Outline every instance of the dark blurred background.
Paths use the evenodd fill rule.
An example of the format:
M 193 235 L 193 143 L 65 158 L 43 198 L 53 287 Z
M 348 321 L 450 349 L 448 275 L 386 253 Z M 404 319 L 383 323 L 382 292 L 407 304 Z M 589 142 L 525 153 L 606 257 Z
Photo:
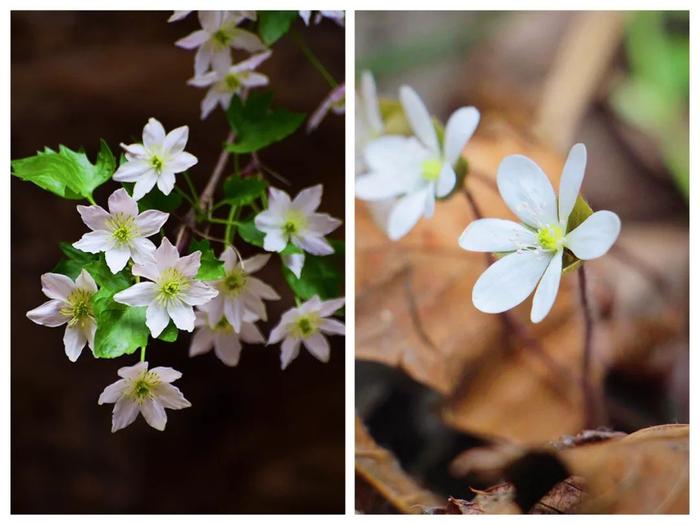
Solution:
M 321 364 L 304 350 L 286 371 L 280 371 L 278 346 L 245 346 L 238 367 L 227 368 L 212 353 L 192 359 L 186 357 L 190 336 L 182 333 L 176 343 L 151 342 L 147 359 L 154 365 L 172 366 L 184 374 L 177 384 L 194 406 L 183 411 L 168 411 L 168 425 L 162 433 L 149 428 L 141 417 L 125 430 L 110 434 L 112 405 L 98 406 L 96 401 L 103 388 L 117 379 L 116 369 L 134 363 L 138 357 L 127 356 L 114 360 L 95 360 L 86 347 L 77 363 L 70 363 L 63 352 L 62 330 L 33 325 L 24 314 L 45 300 L 40 288 L 40 274 L 51 270 L 60 258 L 59 241 L 75 242 L 85 230 L 73 203 L 12 178 L 12 189 L 11 511 L 15 513 L 339 513 L 344 511 L 344 338 L 332 337 L 331 363 Z M 11 18 L 11 158 L 26 157 L 47 146 L 84 147 L 93 160 L 100 137 L 118 154 L 118 143 L 140 141 L 142 128 L 150 116 L 160 119 L 167 131 L 185 123 L 191 127 L 187 150 L 200 159 L 191 173 L 200 191 L 212 170 L 228 128 L 223 113 L 217 108 L 206 121 L 199 120 L 199 103 L 205 92 L 184 84 L 193 74 L 194 53 L 174 47 L 173 42 L 198 28 L 196 15 L 168 25 L 168 12 L 13 12 Z M 272 181 L 292 193 L 321 181 L 325 189 L 321 211 L 344 218 L 344 119 L 331 114 L 310 136 L 301 129 L 290 138 L 261 152 L 263 162 L 293 182 L 291 187 Z M 273 56 L 259 69 L 269 76 L 276 104 L 294 111 L 312 112 L 330 90 L 288 35 L 275 44 Z M 337 80 L 344 78 L 344 31 L 329 20 L 306 29 L 299 19 L 294 25 Z M 259 275 L 281 292 L 282 300 L 268 303 L 269 322 L 261 324 L 265 334 L 294 302 L 282 277 L 277 257 Z M 117 184 L 107 183 L 95 193 L 97 203 L 103 205 Z M 170 219 L 168 236 L 174 241 L 175 219 Z M 343 238 L 342 228 L 331 237 Z

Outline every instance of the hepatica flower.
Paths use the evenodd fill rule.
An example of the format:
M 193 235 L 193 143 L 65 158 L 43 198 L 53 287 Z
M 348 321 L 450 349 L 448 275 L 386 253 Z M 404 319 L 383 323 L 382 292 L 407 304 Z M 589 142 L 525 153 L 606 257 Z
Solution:
M 499 166 L 497 177 L 499 192 L 507 205 L 523 224 L 501 219 L 482 219 L 472 222 L 460 236 L 459 245 L 466 250 L 482 252 L 510 252 L 488 268 L 477 281 L 473 289 L 472 299 L 476 308 L 487 313 L 500 313 L 519 305 L 536 289 L 531 310 L 531 322 L 540 322 L 549 312 L 555 301 L 561 277 L 564 251 L 569 250 L 580 260 L 594 259 L 605 254 L 618 237 L 621 225 L 619 217 L 611 211 L 596 211 L 571 231 L 567 231 L 568 220 L 580 191 L 586 164 L 586 150 L 584 144 L 576 144 L 570 151 L 562 173 L 558 201 L 547 177 L 537 164 L 522 155 L 513 155 L 505 158 Z
M 180 390 L 171 384 L 183 375 L 170 367 L 158 367 L 148 370 L 148 362 L 140 362 L 133 366 L 119 368 L 117 373 L 121 379 L 106 387 L 98 399 L 98 404 L 115 403 L 112 418 L 112 433 L 122 429 L 131 424 L 141 412 L 148 425 L 160 431 L 164 430 L 167 422 L 167 415 L 164 409 L 183 409 L 191 406 L 190 402 L 185 398 Z
M 212 70 L 188 80 L 188 84 L 200 88 L 209 88 L 201 104 L 201 119 L 205 119 L 218 104 L 226 111 L 234 94 L 245 96 L 249 89 L 267 85 L 269 81 L 268 77 L 254 70 L 271 55 L 271 50 L 255 55 L 237 64 L 225 66 L 221 68 Z
M 307 132 L 313 131 L 322 121 L 330 110 L 331 111 L 336 114 L 343 114 L 345 111 L 345 84 L 343 83 L 332 90 L 326 98 L 321 103 L 311 116 L 307 124 Z
M 332 334 L 344 335 L 345 327 L 343 323 L 328 317 L 344 305 L 344 298 L 321 301 L 317 295 L 300 306 L 289 310 L 283 314 L 278 325 L 270 333 L 268 344 L 274 344 L 282 341 L 281 350 L 281 368 L 285 369 L 299 354 L 300 344 L 304 345 L 312 355 L 322 362 L 328 362 L 330 355 L 330 349 L 328 341 L 324 334 L 334 335 Z
M 251 275 L 261 269 L 268 261 L 270 256 L 266 254 L 257 255 L 245 260 L 239 261 L 235 250 L 230 246 L 225 249 L 219 258 L 224 262 L 225 278 L 209 283 L 218 291 L 218 295 L 201 308 L 208 312 L 211 322 L 216 325 L 223 318 L 234 328 L 236 332 L 240 332 L 247 312 L 253 313 L 255 319 L 267 320 L 266 308 L 263 300 L 276 300 L 281 299 L 273 288 Z
M 434 213 L 435 199 L 447 196 L 453 189 L 456 183 L 455 166 L 464 147 L 474 132 L 479 122 L 479 112 L 473 107 L 460 108 L 450 116 L 446 125 L 444 142 L 441 144 L 428 111 L 413 89 L 404 85 L 400 91 L 400 100 L 415 137 L 391 136 L 381 137 L 369 143 L 365 149 L 364 155 L 368 173 L 358 178 L 356 184 L 356 194 L 358 198 L 370 201 L 379 201 L 399 197 L 389 213 L 387 227 L 389 238 L 396 240 L 408 233 L 423 215 L 428 219 Z
M 168 214 L 157 210 L 147 210 L 139 214 L 137 202 L 129 196 L 125 189 L 117 189 L 108 199 L 109 212 L 97 205 L 89 206 L 78 205 L 77 209 L 83 221 L 92 231 L 85 234 L 73 246 L 85 252 L 94 253 L 105 252 L 106 262 L 112 273 L 117 273 L 125 267 L 130 258 L 137 262 L 143 263 L 151 258 L 156 246 L 147 237 L 156 234 L 168 219 Z
M 26 313 L 29 319 L 38 324 L 51 327 L 56 327 L 67 324 L 63 338 L 66 354 L 71 362 L 75 362 L 80 355 L 86 343 L 92 349 L 94 345 L 94 340 L 96 325 L 92 307 L 92 298 L 98 289 L 93 278 L 86 270 L 82 270 L 75 282 L 65 275 L 54 273 L 46 273 L 41 276 L 42 291 L 50 300 Z
M 206 284 L 194 278 L 200 266 L 201 252 L 197 251 L 184 257 L 180 257 L 178 251 L 167 238 L 163 238 L 152 260 L 133 266 L 132 273 L 150 280 L 150 282 L 140 282 L 114 295 L 114 300 L 119 303 L 139 307 L 146 306 L 146 323 L 153 338 L 158 337 L 172 319 L 177 329 L 193 332 L 195 315 L 192 307 L 205 304 L 215 297 L 218 292 Z
M 369 71 L 364 71 L 361 76 L 360 82 L 361 90 L 356 97 L 356 124 L 355 128 L 356 136 L 356 168 L 360 174 L 365 171 L 363 154 L 366 146 L 369 142 L 381 136 L 384 131 L 384 124 L 382 119 L 375 80 Z
M 196 313 L 195 325 L 196 329 L 189 348 L 189 353 L 191 357 L 209 352 L 213 348 L 216 356 L 227 366 L 236 366 L 240 360 L 241 342 L 253 344 L 265 342 L 265 338 L 253 321 L 257 318 L 248 312 L 242 323 L 239 330 L 235 330 L 233 326 L 223 316 L 216 322 L 212 322 L 212 317 L 207 311 L 199 309 Z
M 175 184 L 175 174 L 180 173 L 195 165 L 198 161 L 194 155 L 184 151 L 188 138 L 188 126 L 182 126 L 170 131 L 167 135 L 161 123 L 154 118 L 150 118 L 143 131 L 142 144 L 121 145 L 125 152 L 127 162 L 123 163 L 115 173 L 112 179 L 122 182 L 135 182 L 133 193 L 133 198 L 139 200 L 150 191 L 156 184 L 163 194 L 169 195 Z
M 197 49 L 195 57 L 195 76 L 202 76 L 210 66 L 214 69 L 224 69 L 231 65 L 231 48 L 241 49 L 252 53 L 264 50 L 265 46 L 258 36 L 251 32 L 236 26 L 246 19 L 255 19 L 255 11 L 197 11 L 201 28 L 176 42 L 177 46 L 186 49 Z

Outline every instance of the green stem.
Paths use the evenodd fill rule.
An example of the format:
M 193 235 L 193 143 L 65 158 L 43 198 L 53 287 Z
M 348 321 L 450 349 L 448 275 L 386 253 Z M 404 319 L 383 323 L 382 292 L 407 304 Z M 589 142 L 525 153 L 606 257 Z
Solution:
M 331 88 L 335 88 L 338 86 L 338 82 L 333 77 L 307 45 L 304 41 L 299 33 L 293 29 L 292 34 L 295 41 L 311 65 L 317 70 L 330 86 Z
M 233 235 L 235 235 L 235 226 L 234 222 L 233 222 L 237 212 L 237 206 L 232 205 L 230 208 L 225 231 L 224 239 L 227 246 L 232 244 L 233 239 Z
M 197 208 L 197 203 L 194 202 L 190 196 L 181 189 L 179 187 L 175 186 L 174 188 L 176 192 L 182 196 L 191 206 Z
M 236 176 L 240 177 L 240 164 L 239 155 L 235 153 L 234 153 L 233 157 L 234 163 L 234 172 Z
M 228 226 L 230 224 L 236 225 L 236 227 L 239 223 L 237 221 L 233 220 L 225 220 L 213 217 L 208 217 L 204 219 L 204 221 L 215 224 L 220 224 Z
M 145 345 L 141 347 L 140 357 L 140 361 L 143 362 L 145 361 L 146 351 L 146 345 Z
M 188 173 L 185 171 L 183 175 L 190 191 L 192 198 L 193 202 L 198 203 L 198 202 L 199 200 L 199 196 L 193 183 Z
M 96 205 L 96 203 L 94 199 L 91 195 L 87 195 L 86 198 L 90 204 L 95 205 Z

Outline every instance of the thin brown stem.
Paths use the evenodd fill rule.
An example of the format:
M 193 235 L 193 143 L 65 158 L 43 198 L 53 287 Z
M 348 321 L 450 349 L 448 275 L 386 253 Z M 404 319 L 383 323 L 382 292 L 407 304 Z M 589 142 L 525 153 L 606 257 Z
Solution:
M 593 329 L 594 323 L 587 292 L 587 288 L 585 266 L 581 265 L 579 269 L 579 282 L 580 298 L 584 321 L 584 342 L 582 358 L 582 388 L 584 407 L 584 428 L 589 429 L 596 428 L 598 421 L 595 394 L 590 379 L 591 374 L 592 344 Z

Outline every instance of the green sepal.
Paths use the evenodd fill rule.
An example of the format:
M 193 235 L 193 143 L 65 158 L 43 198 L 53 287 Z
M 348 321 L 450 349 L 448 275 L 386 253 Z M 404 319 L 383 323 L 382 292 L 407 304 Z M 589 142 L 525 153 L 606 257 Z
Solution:
M 343 241 L 329 240 L 334 249 L 334 253 L 326 256 L 317 256 L 306 253 L 304 265 L 299 279 L 286 267 L 282 267 L 283 274 L 294 294 L 300 299 L 305 301 L 316 295 L 323 299 L 337 298 L 341 295 L 343 290 L 345 245 Z
M 566 232 L 568 233 L 572 231 L 587 219 L 591 215 L 593 214 L 593 210 L 584 198 L 579 194 L 573 209 L 568 220 Z M 582 261 L 575 256 L 570 250 L 566 249 L 564 252 L 562 267 L 562 274 L 567 273 L 576 269 L 582 264 Z
M 192 253 L 196 251 L 201 251 L 200 266 L 195 278 L 201 280 L 207 281 L 220 279 L 225 276 L 224 262 L 217 258 L 210 244 L 209 240 L 205 239 L 197 240 L 193 238 L 188 248 L 188 253 Z
M 299 16 L 297 11 L 258 11 L 258 32 L 263 42 L 268 46 L 270 46 L 286 34 L 289 30 L 293 21 Z

